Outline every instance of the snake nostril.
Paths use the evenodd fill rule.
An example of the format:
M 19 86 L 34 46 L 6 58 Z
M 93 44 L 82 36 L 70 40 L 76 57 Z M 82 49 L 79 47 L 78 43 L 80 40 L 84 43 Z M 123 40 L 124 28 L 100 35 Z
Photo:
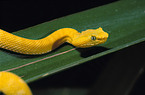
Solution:
M 0 91 L 0 95 L 7 95 L 5 94 L 4 93 Z
M 97 40 L 103 40 L 107 39 L 107 37 L 98 37 Z

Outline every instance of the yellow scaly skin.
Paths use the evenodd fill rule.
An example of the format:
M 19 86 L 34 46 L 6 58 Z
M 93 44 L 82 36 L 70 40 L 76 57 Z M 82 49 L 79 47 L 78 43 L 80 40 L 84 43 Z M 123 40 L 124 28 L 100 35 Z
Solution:
M 61 45 L 62 43 L 67 42 L 77 47 L 79 47 L 84 48 L 93 46 L 106 42 L 106 41 L 108 37 L 108 33 L 105 32 L 101 29 L 103 28 L 93 29 L 89 29 L 85 31 L 82 31 L 82 33 L 80 33 L 74 29 L 70 28 L 64 28 L 56 31 L 50 35 L 42 39 L 36 40 L 32 40 L 16 36 L 17 35 L 14 35 L 2 30 L 0 30 L 0 48 L 2 48 L 13 51 L 18 53 L 27 54 L 43 54 L 53 50 L 54 49 Z M 0 72 L 0 92 L 1 92 L 6 95 L 32 95 L 32 93 L 28 86 L 27 85 L 21 78 L 14 74 L 9 72 Z
M 2 94 L 7 95 L 32 95 L 32 93 L 30 89 L 27 85 L 21 78 L 14 74 L 9 72 L 5 72 L 4 71 L 0 72 L 0 95 L 4 95 Z
M 106 41 L 108 37 L 108 33 L 104 32 L 101 27 L 97 29 L 89 29 L 80 33 L 76 30 L 71 28 L 63 28 L 58 30 L 46 37 L 42 39 L 37 40 L 33 40 L 20 37 L 17 36 L 9 33 L 3 30 L 0 30 L 0 48 L 2 48 L 15 52 L 23 54 L 29 54 L 33 55 L 42 54 L 49 52 L 56 48 L 65 42 L 67 42 L 77 47 L 84 48 L 93 46 L 106 42 Z

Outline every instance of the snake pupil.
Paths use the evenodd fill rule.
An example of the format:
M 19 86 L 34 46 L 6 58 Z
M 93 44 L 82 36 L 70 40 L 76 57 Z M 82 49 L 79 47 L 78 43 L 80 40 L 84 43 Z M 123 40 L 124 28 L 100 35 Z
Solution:
M 91 37 L 92 40 L 96 40 L 96 37 L 94 36 Z
M 0 91 L 0 95 L 6 95 L 4 93 Z

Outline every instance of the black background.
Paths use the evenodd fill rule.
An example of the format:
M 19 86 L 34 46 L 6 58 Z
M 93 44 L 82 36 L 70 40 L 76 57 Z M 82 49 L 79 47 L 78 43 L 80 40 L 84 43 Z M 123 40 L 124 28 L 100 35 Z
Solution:
M 44 22 L 48 21 L 64 16 L 78 12 L 88 9 L 98 6 L 110 3 L 116 0 L 81 0 L 83 1 L 75 0 L 3 0 L 1 1 L 0 2 L 0 28 L 1 28 L 10 32 L 19 30 L 25 28 L 33 26 Z

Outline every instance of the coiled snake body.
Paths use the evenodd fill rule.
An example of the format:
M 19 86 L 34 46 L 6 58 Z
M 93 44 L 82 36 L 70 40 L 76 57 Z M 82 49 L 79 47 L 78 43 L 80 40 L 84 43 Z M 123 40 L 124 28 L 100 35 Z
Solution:
M 53 50 L 54 49 L 61 45 L 62 43 L 67 42 L 77 47 L 79 47 L 84 48 L 93 46 L 99 44 L 103 43 L 107 40 L 108 36 L 108 33 L 105 32 L 101 29 L 103 28 L 93 29 L 89 29 L 80 33 L 76 30 L 71 28 L 63 28 L 56 31 L 50 35 L 44 38 L 37 40 L 33 40 L 20 37 L 17 36 L 9 33 L 5 31 L 1 30 L 0 31 L 0 48 L 2 48 L 13 51 L 18 53 L 25 54 L 29 54 L 33 55 L 38 54 L 43 54 Z
M 6 72 L 2 71 L 1 73 L 0 71 L 0 95 L 32 95 L 32 93 L 30 89 L 26 83 L 18 76 L 10 72 Z
M 103 28 L 93 29 L 89 29 L 80 33 L 74 29 L 70 28 L 63 28 L 56 31 L 50 35 L 44 38 L 37 40 L 33 40 L 20 37 L 14 35 L 2 30 L 0 30 L 0 48 L 6 49 L 11 51 L 23 54 L 29 54 L 33 55 L 38 54 L 43 54 L 53 50 L 54 49 L 61 45 L 62 43 L 67 42 L 77 47 L 85 48 L 100 44 L 106 42 L 106 41 L 108 37 L 108 33 L 105 32 L 101 29 Z M 14 74 L 9 72 L 2 72 L 4 71 L 0 72 L 0 95 L 32 95 L 32 93 L 28 86 L 27 85 L 21 78 Z

